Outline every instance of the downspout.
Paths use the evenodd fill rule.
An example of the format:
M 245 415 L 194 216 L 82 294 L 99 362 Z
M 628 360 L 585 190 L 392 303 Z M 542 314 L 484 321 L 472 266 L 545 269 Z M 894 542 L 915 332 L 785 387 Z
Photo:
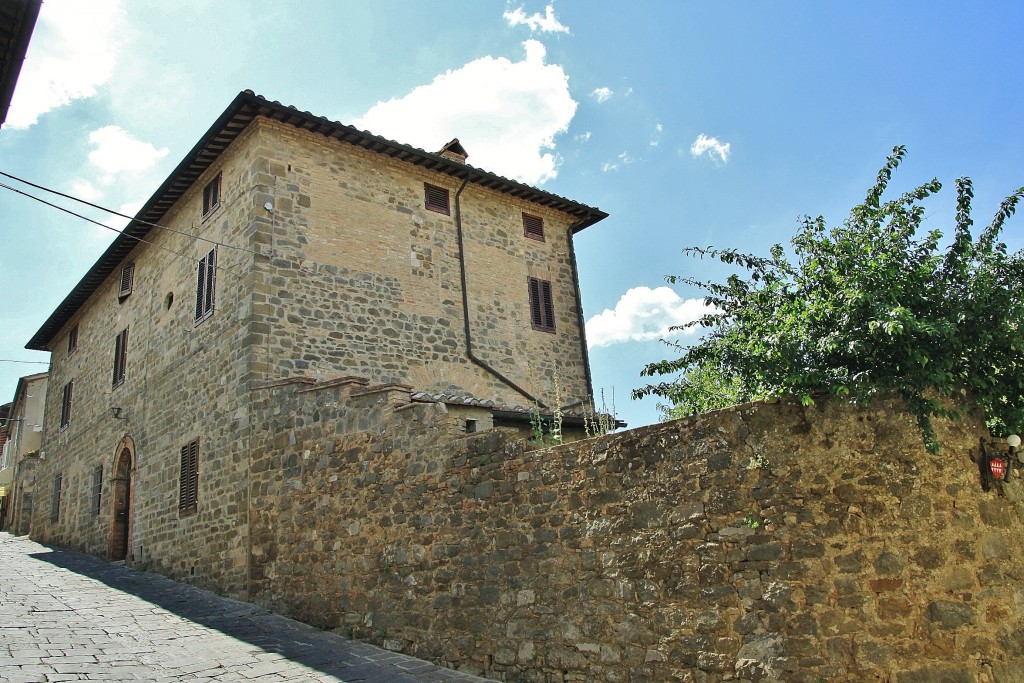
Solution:
M 454 197 L 455 213 L 455 221 L 457 232 L 461 284 L 464 319 L 464 331 L 468 358 L 474 363 L 526 398 L 532 404 L 537 404 L 540 408 L 547 409 L 545 404 L 481 359 L 473 353 L 467 283 L 467 274 L 461 212 L 460 196 L 471 178 L 471 173 L 467 173 L 461 185 L 456 192 Z M 588 386 L 589 384 L 589 367 L 588 369 Z
M 577 229 L 593 219 L 593 215 L 589 214 L 570 225 L 567 230 L 567 239 L 576 304 L 576 308 L 584 369 L 587 390 L 592 406 L 595 400 L 585 328 L 585 324 L 574 245 L 573 236 Z

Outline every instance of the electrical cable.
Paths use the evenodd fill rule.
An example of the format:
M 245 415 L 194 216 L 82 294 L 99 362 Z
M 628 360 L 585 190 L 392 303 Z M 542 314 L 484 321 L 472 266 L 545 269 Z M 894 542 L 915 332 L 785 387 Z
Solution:
M 85 221 L 137 241 L 151 245 L 155 248 L 164 250 L 195 263 L 199 264 L 200 260 L 182 252 L 178 252 L 170 248 L 162 246 L 138 236 L 134 236 L 83 215 L 11 186 L 0 182 L 0 188 L 6 189 L 34 200 Z M 215 269 L 230 272 L 240 278 L 239 273 L 232 268 L 227 266 L 215 265 Z
M 5 172 L 0 170 L 0 175 L 35 188 L 91 207 L 150 227 L 161 229 L 198 240 L 227 248 L 234 249 L 259 256 L 260 252 L 243 247 L 229 244 L 196 235 L 127 215 L 114 210 L 62 192 L 40 185 Z

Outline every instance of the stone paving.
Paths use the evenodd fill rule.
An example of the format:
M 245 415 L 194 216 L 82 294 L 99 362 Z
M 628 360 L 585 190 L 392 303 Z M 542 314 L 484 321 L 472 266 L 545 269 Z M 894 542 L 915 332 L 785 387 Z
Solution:
M 0 681 L 13 683 L 80 680 L 170 682 L 174 681 L 317 682 L 469 683 L 486 680 L 440 667 L 431 663 L 324 632 L 251 605 L 226 598 L 154 574 L 130 570 L 83 554 L 45 547 L 25 538 L 0 532 Z

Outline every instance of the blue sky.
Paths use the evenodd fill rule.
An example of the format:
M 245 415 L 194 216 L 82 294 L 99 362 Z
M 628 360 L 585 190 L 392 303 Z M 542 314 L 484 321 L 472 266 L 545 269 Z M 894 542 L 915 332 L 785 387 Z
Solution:
M 975 220 L 986 224 L 1002 198 L 1024 184 L 1024 92 L 1020 85 L 1024 4 L 1017 2 L 723 2 L 560 0 L 556 3 L 452 0 L 430 3 L 407 0 L 229 0 L 158 3 L 123 0 L 45 0 L 0 143 L 1 170 L 132 215 L 241 89 L 432 151 L 457 136 L 469 151 L 469 163 L 603 209 L 611 216 L 577 236 L 577 251 L 595 384 L 633 427 L 657 420 L 656 400 L 630 401 L 643 363 L 673 354 L 657 340 L 669 336 L 666 326 L 688 320 L 700 310 L 700 291 L 663 282 L 667 273 L 703 278 L 722 274 L 715 264 L 682 257 L 683 247 L 710 244 L 765 254 L 772 243 L 789 241 L 803 214 L 820 215 L 836 225 L 863 196 L 893 145 L 906 145 L 910 153 L 891 186 L 897 192 L 938 176 L 946 188 L 928 204 L 929 227 L 950 228 L 954 213 L 953 180 L 968 175 L 975 181 Z M 46 355 L 22 347 L 115 235 L 0 188 L 2 320 L 0 337 L 0 402 L 12 399 L 17 378 L 46 367 L 9 361 L 47 361 Z M 1021 249 L 1024 219 L 1017 215 L 1007 225 L 1005 238 L 1012 250 Z M 116 229 L 125 220 L 89 212 Z

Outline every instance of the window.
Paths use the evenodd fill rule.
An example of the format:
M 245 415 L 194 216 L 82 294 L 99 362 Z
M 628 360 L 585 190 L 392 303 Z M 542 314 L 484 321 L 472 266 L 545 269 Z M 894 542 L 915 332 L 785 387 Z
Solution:
M 54 475 L 51 503 L 51 515 L 50 519 L 51 523 L 55 523 L 59 521 L 60 505 L 60 500 L 62 484 L 62 473 L 59 472 Z
M 528 284 L 532 328 L 539 330 L 551 332 L 555 332 L 555 326 L 551 285 L 550 281 L 529 277 Z
M 102 464 L 95 466 L 93 473 L 92 490 L 92 512 L 93 516 L 99 516 L 101 511 L 101 498 L 102 490 L 103 468 Z
M 78 343 L 78 324 L 74 325 L 69 332 L 68 339 L 68 349 L 67 351 L 69 355 L 77 349 Z
M 73 390 L 73 380 L 67 383 L 63 389 L 63 393 L 61 411 L 60 430 L 62 431 L 68 427 L 70 422 Z
M 203 191 L 203 202 L 202 215 L 204 219 L 206 217 L 220 206 L 221 192 L 221 174 L 218 173 L 211 182 L 206 185 Z
M 429 210 L 445 214 L 450 216 L 449 201 L 449 190 L 424 183 L 425 197 L 425 208 Z
M 197 510 L 198 466 L 198 439 L 181 448 L 181 459 L 179 489 L 179 515 L 194 514 Z
M 544 241 L 543 218 L 523 213 L 522 215 L 525 235 L 526 237 L 542 241 Z
M 131 294 L 133 290 L 134 270 L 134 263 L 130 263 L 122 268 L 119 291 L 118 294 L 119 299 L 123 299 Z
M 116 336 L 112 383 L 112 387 L 117 387 L 124 383 L 126 375 L 126 364 L 128 333 L 128 328 L 126 328 Z
M 195 320 L 198 323 L 213 314 L 214 306 L 216 271 L 216 247 L 200 260 L 197 273 L 197 286 L 195 312 Z

